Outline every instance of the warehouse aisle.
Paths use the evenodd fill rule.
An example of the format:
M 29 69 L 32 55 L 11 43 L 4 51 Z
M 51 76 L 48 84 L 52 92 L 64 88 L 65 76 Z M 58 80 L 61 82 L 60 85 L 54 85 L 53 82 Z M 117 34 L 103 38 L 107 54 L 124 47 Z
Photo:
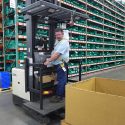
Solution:
M 116 79 L 125 80 L 125 65 L 124 67 L 120 67 L 115 69 L 113 69 L 109 71 L 108 70 L 102 73 L 96 73 L 94 74 L 93 72 L 93 77 L 100 77 L 107 78 Z M 92 77 L 92 75 L 87 75 L 89 76 L 84 78 L 84 77 L 81 79 L 87 79 Z
M 8 93 L 4 93 L 0 94 L 0 120 L 2 124 L 3 125 L 42 125 L 36 121 L 26 114 L 18 107 L 14 106 L 12 102 L 12 96 L 11 92 L 6 92 Z M 117 69 L 119 70 L 106 71 L 105 73 L 99 74 L 93 75 L 97 77 L 102 77 L 109 78 L 118 79 L 125 80 L 125 67 L 121 68 Z M 54 123 L 50 125 L 59 125 L 58 121 L 54 121 Z M 90 75 L 89 77 L 91 77 Z
M 8 93 L 3 93 L 1 94 L 0 92 L 0 120 L 2 124 L 3 125 L 43 125 L 41 124 L 26 114 L 24 112 L 22 109 L 14 105 L 13 104 L 12 100 L 12 96 L 11 92 L 6 92 Z M 53 120 L 51 123 L 51 125 L 59 125 L 59 120 Z
M 33 119 L 31 118 L 23 112 L 20 108 L 13 105 L 12 100 L 12 94 L 9 92 L 5 93 L 0 94 L 0 120 L 2 124 L 3 125 L 42 125 L 40 124 Z

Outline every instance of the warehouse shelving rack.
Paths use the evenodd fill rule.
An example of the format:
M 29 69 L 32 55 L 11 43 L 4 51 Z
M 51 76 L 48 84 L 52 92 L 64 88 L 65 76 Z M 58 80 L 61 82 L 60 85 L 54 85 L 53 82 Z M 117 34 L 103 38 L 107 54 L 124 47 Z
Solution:
M 124 65 L 125 61 L 125 10 L 125 6 L 120 3 L 116 2 L 112 0 L 92 0 L 94 1 L 88 0 L 77 0 L 79 1 L 71 0 L 61 0 L 61 2 L 62 6 L 79 11 L 83 12 L 89 15 L 90 19 L 84 24 L 75 24 L 76 28 L 74 29 L 77 30 L 79 26 L 85 28 L 86 32 L 82 33 L 79 33 L 82 35 L 84 35 L 86 39 L 80 41 L 76 38 L 71 38 L 70 42 L 71 48 L 70 57 L 71 55 L 70 60 L 81 59 L 83 60 L 82 69 L 84 75 L 94 72 L 98 71 L 102 71 L 108 69 L 113 68 Z M 69 63 L 69 76 L 74 76 L 78 75 L 78 64 Z M 78 51 L 80 54 L 82 50 L 82 53 L 84 50 L 84 55 L 85 56 L 81 57 L 78 56 Z M 81 49 L 77 46 L 81 46 L 81 44 L 84 45 L 85 49 Z M 73 32 L 72 31 L 72 36 L 74 36 L 73 34 L 78 34 L 79 30 L 78 32 Z M 76 56 L 73 56 L 72 53 L 76 53 Z M 74 46 L 74 48 L 71 47 Z M 73 44 L 76 43 L 75 45 Z
M 9 7 L 9 1 L 7 0 L 3 0 L 2 3 L 2 7 L 3 23 L 3 41 L 4 47 L 3 51 L 4 55 L 4 70 L 11 71 L 10 68 L 10 67 L 14 67 L 15 66 L 14 64 L 16 56 L 15 50 L 14 45 L 15 47 L 15 43 L 12 48 L 9 47 L 12 41 L 13 44 L 15 41 L 14 35 L 15 31 L 14 25 L 15 27 L 14 20 L 14 10 Z
M 26 56 L 26 49 L 27 51 L 26 44 L 26 29 L 25 27 L 26 25 L 24 21 L 24 14 L 23 16 L 20 12 L 20 9 L 25 6 L 25 0 L 15 0 L 16 9 L 10 8 L 10 1 L 8 0 L 3 0 L 2 4 L 3 12 L 3 34 L 4 52 L 4 70 L 9 71 L 14 67 L 18 67 L 23 66 L 24 60 L 24 59 Z
M 2 25 L 2 1 L 0 0 L 0 71 L 3 71 L 4 70 L 4 66 L 3 55 L 3 42 L 2 38 L 3 38 Z
M 79 20 L 79 21 L 75 23 L 73 27 L 68 26 L 69 31 L 70 35 L 70 44 L 71 48 L 70 53 L 69 74 L 69 77 L 73 76 L 77 76 L 79 72 L 79 64 L 75 62 L 72 61 L 77 60 L 81 60 L 82 69 L 81 70 L 83 75 L 87 75 L 87 74 L 99 71 L 103 71 L 107 69 L 115 68 L 119 66 L 125 65 L 125 5 L 122 4 L 113 0 L 76 0 L 59 0 L 62 6 L 79 12 L 88 14 L 90 18 L 86 21 L 83 21 Z M 20 66 L 19 62 L 19 50 L 24 50 L 23 51 L 23 54 L 26 50 L 26 48 L 21 48 L 19 49 L 19 40 L 21 39 L 25 41 L 26 41 L 26 36 L 20 35 L 19 32 L 19 28 L 23 28 L 22 29 L 26 26 L 25 22 L 19 21 L 22 19 L 19 19 L 18 15 L 21 11 L 18 9 L 16 9 L 15 15 L 15 22 L 13 23 L 17 24 L 12 28 L 15 29 L 16 42 L 16 46 L 15 59 L 14 66 Z M 48 32 L 48 28 L 46 24 L 41 24 L 40 26 L 39 24 L 39 29 L 37 34 L 37 38 L 39 39 L 41 35 L 45 35 L 47 37 Z M 18 5 L 19 0 L 17 0 L 17 7 Z M 23 64 L 23 60 L 21 60 L 20 59 L 20 63 L 22 61 Z M 5 64 L 6 62 L 7 61 L 5 57 Z M 25 3 L 25 0 L 21 0 L 19 1 L 24 1 Z M 7 69 L 6 67 L 5 65 L 5 69 Z M 12 67 L 11 65 L 10 70 Z M 5 39 L 4 42 L 5 44 Z
M 24 66 L 24 62 L 26 55 L 27 57 L 27 53 L 26 38 L 27 40 L 26 31 L 26 23 L 24 19 L 24 14 L 21 13 L 21 9 L 26 6 L 26 0 L 15 0 L 16 8 L 14 9 L 9 7 L 10 1 L 8 0 L 3 0 L 3 24 L 4 24 L 3 28 L 4 34 L 3 33 L 4 48 L 4 56 L 5 54 L 4 63 L 4 69 L 7 71 L 12 71 L 10 70 L 14 67 L 22 67 Z M 39 40 L 39 36 L 43 34 L 44 34 L 46 37 L 48 33 L 47 29 L 48 29 L 44 23 L 43 25 L 39 25 L 38 28 L 39 29 L 37 35 L 37 36 Z M 11 33 L 6 34 L 6 30 L 10 30 Z M 5 12 L 8 11 L 7 13 Z M 9 35 L 12 34 L 11 36 Z

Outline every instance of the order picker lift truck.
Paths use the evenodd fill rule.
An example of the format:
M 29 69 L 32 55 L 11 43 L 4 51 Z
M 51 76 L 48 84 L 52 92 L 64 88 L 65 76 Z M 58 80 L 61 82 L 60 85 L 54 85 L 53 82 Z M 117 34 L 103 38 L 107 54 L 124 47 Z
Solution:
M 26 0 L 27 5 L 26 7 L 22 9 L 22 13 L 26 14 L 25 18 L 26 22 L 27 40 L 27 57 L 25 61 L 25 68 L 13 68 L 12 71 L 13 93 L 13 100 L 14 104 L 19 105 L 25 108 L 32 116 L 37 117 L 39 117 L 35 115 L 38 114 L 43 117 L 45 117 L 49 114 L 59 110 L 64 107 L 64 102 L 56 103 L 51 103 L 49 100 L 54 93 L 55 91 L 55 87 L 56 85 L 54 80 L 55 72 L 53 66 L 47 66 L 47 67 L 43 64 L 46 59 L 46 58 L 50 57 L 51 51 L 53 50 L 55 38 L 54 37 L 54 33 L 55 29 L 58 25 L 71 23 L 72 25 L 76 20 L 81 19 L 85 20 L 89 18 L 86 14 L 82 14 L 78 12 L 61 7 L 60 3 L 56 0 L 38 0 L 40 1 L 34 0 Z M 49 30 L 49 34 L 47 38 L 47 36 L 41 36 L 41 38 L 37 38 L 36 36 L 37 28 L 38 24 L 45 24 L 47 23 L 49 27 L 48 32 Z M 39 46 L 44 46 L 44 48 L 40 49 L 41 47 Z M 81 74 L 80 72 L 80 76 L 79 80 L 81 80 Z

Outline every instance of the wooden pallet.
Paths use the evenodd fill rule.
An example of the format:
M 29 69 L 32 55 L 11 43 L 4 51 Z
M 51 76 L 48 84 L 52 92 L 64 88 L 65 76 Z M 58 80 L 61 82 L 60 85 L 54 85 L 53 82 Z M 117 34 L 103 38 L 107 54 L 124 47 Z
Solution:
M 0 89 L 0 93 L 4 92 L 8 92 L 12 91 L 12 87 L 8 88 L 5 89 L 1 88 Z

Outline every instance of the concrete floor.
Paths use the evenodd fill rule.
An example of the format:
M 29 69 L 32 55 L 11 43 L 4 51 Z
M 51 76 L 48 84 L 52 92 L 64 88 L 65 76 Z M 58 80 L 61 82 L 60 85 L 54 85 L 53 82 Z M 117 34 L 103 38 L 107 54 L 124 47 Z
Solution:
M 40 123 L 33 119 L 31 117 L 24 113 L 24 111 L 18 107 L 14 106 L 12 102 L 12 96 L 11 92 L 6 92 L 8 93 L 0 93 L 0 121 L 2 125 L 41 125 Z M 123 68 L 119 68 L 115 70 L 109 71 L 107 71 L 101 74 L 92 74 L 96 77 L 102 77 L 109 78 L 118 79 L 125 80 L 125 67 L 121 67 Z M 53 123 L 53 125 L 59 125 L 59 124 L 58 120 L 57 122 Z M 93 77 L 89 75 L 87 78 Z
M 36 121 L 24 113 L 24 111 L 20 109 L 20 108 L 13 105 L 12 100 L 12 96 L 11 92 L 6 92 L 8 93 L 2 93 L 0 96 L 0 121 L 2 124 L 3 125 L 42 125 Z
M 104 73 L 100 74 L 95 74 L 92 76 L 97 77 L 101 77 L 106 78 L 116 79 L 125 80 L 125 67 L 119 67 L 121 68 L 116 68 L 114 71 L 114 69 L 111 71 L 105 71 Z M 90 78 L 91 76 L 89 76 L 86 78 Z
M 98 77 L 107 78 L 116 79 L 125 80 L 125 66 L 121 67 L 115 68 L 108 70 L 106 70 L 102 71 L 89 74 L 86 75 L 81 78 L 83 79 L 88 79 L 92 77 Z M 78 80 L 78 77 L 75 77 L 74 80 Z

